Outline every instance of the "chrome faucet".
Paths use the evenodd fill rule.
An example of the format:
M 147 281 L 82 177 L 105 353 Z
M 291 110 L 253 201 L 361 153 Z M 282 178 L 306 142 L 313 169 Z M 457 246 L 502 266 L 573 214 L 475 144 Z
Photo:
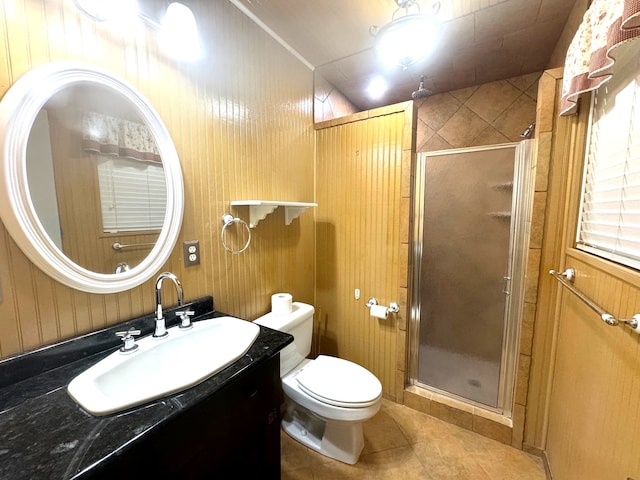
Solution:
M 183 292 L 182 285 L 175 274 L 168 272 L 163 272 L 157 277 L 155 290 L 156 306 L 156 311 L 155 330 L 153 334 L 153 338 L 160 338 L 165 337 L 168 333 L 165 324 L 165 319 L 163 314 L 161 296 L 162 280 L 169 279 L 174 283 L 178 296 L 178 306 L 183 306 Z

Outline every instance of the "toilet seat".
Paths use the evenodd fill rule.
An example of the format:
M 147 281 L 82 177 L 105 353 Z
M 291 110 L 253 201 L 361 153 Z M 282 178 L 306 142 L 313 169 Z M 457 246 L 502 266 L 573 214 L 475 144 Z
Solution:
M 352 362 L 340 358 L 323 355 L 319 355 L 314 361 L 310 362 L 297 373 L 296 378 L 299 388 L 308 395 L 321 402 L 336 406 L 350 408 L 362 408 L 370 406 L 379 401 L 382 393 L 382 386 L 379 380 L 373 374 L 363 367 Z

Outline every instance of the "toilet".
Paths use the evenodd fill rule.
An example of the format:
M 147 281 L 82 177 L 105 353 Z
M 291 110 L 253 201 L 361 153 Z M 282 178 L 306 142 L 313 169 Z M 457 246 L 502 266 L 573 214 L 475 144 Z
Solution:
M 352 362 L 332 356 L 320 355 L 314 360 L 305 358 L 311 352 L 314 306 L 293 301 L 291 314 L 279 315 L 269 313 L 257 319 L 253 323 L 291 334 L 295 341 L 280 352 L 280 373 L 286 408 L 282 422 L 282 429 L 297 441 L 322 454 L 348 464 L 356 464 L 364 445 L 362 424 L 374 416 L 380 409 L 382 398 L 382 386 L 379 380 L 368 370 Z

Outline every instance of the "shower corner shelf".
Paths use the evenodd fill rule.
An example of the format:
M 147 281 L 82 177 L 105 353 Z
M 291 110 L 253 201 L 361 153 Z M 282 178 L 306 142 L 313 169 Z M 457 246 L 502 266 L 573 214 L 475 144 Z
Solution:
M 298 217 L 309 207 L 317 207 L 317 203 L 277 201 L 247 200 L 237 200 L 229 202 L 231 206 L 248 206 L 250 219 L 249 224 L 250 228 L 255 228 L 260 221 L 273 212 L 279 207 L 283 207 L 285 211 L 285 224 L 290 225 L 293 220 Z

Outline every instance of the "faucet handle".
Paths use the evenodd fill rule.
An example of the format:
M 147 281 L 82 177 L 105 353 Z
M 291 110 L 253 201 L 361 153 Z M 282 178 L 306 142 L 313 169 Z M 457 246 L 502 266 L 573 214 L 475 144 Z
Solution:
M 138 346 L 135 342 L 135 336 L 140 335 L 141 331 L 132 327 L 127 331 L 123 331 L 114 333 L 118 336 L 121 337 L 124 343 L 119 351 L 123 353 L 130 353 L 136 350 Z
M 180 317 L 181 321 L 181 323 L 179 326 L 180 329 L 187 329 L 192 327 L 193 325 L 190 318 L 191 316 L 195 315 L 195 312 L 190 310 L 186 310 L 184 311 L 178 311 L 177 310 L 176 315 Z

